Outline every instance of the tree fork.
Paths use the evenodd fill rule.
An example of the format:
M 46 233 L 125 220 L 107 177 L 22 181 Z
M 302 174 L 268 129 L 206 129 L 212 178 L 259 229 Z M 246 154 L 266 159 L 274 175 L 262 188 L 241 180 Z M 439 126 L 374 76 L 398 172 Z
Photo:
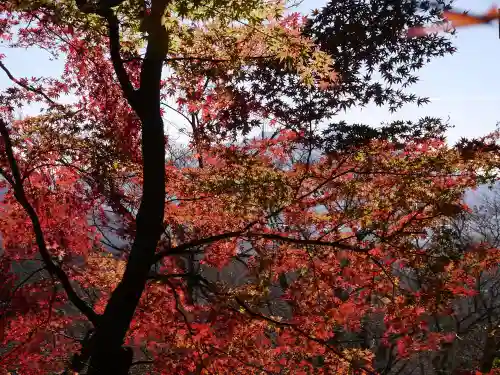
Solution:
M 168 35 L 162 21 L 167 3 L 167 0 L 153 0 L 148 22 L 148 43 L 145 57 L 141 70 L 139 90 L 133 90 L 123 66 L 119 51 L 119 36 L 117 19 L 110 9 L 100 9 L 97 13 L 107 19 L 109 26 L 110 49 L 112 53 L 112 62 L 123 92 L 129 103 L 141 121 L 142 135 L 143 173 L 143 189 L 140 207 L 136 219 L 136 235 L 122 280 L 113 292 L 108 302 L 99 325 L 93 338 L 88 343 L 90 355 L 88 374 L 93 375 L 115 374 L 120 375 L 128 374 L 132 361 L 132 351 L 123 345 L 126 334 L 146 284 L 151 265 L 154 261 L 156 247 L 162 233 L 165 201 L 165 151 L 163 122 L 160 109 L 160 95 L 162 67 L 166 56 Z

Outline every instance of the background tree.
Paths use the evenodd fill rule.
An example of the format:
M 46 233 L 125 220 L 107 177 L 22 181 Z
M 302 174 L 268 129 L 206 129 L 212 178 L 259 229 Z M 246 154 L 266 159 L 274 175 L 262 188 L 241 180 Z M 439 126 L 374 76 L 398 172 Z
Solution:
M 486 270 L 473 275 L 474 282 L 473 293 L 469 296 L 457 298 L 452 303 L 452 310 L 448 316 L 430 314 L 428 322 L 431 332 L 445 332 L 455 338 L 437 351 L 415 353 L 407 357 L 398 357 L 396 346 L 383 345 L 377 338 L 380 332 L 381 321 L 376 319 L 368 322 L 368 331 L 357 332 L 350 345 L 359 346 L 365 343 L 377 353 L 383 353 L 381 360 L 381 373 L 390 374 L 475 374 L 477 370 L 483 373 L 496 373 L 498 350 L 497 346 L 498 338 L 497 332 L 499 307 L 498 300 L 498 269 Z M 443 223 L 441 227 L 434 228 L 432 239 L 425 244 L 430 256 L 427 271 L 425 268 L 406 274 L 406 285 L 417 291 L 426 283 L 425 273 L 429 272 L 432 278 L 438 277 L 442 270 L 458 259 L 462 259 L 470 252 L 478 248 L 498 248 L 498 185 L 489 190 L 483 189 L 482 193 L 467 193 L 471 206 L 469 210 L 461 212 Z

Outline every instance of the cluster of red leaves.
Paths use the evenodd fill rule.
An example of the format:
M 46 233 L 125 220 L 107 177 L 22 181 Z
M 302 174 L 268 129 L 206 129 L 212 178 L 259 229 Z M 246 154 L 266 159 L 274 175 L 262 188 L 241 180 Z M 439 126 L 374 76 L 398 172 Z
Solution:
M 230 373 L 244 362 L 249 374 L 258 368 L 274 372 L 286 367 L 297 373 L 313 371 L 311 358 L 322 356 L 322 367 L 314 373 L 344 373 L 355 360 L 369 370 L 372 353 L 366 350 L 342 349 L 330 344 L 339 326 L 349 330 L 358 330 L 364 317 L 380 313 L 384 318 L 384 337 L 388 340 L 396 335 L 399 354 L 404 357 L 416 351 L 437 349 L 449 336 L 428 331 L 426 313 L 448 314 L 451 300 L 470 294 L 478 270 L 494 269 L 498 261 L 497 250 L 481 247 L 450 263 L 421 290 L 412 290 L 405 286 L 404 276 L 393 271 L 400 269 L 426 269 L 429 256 L 414 241 L 428 236 L 428 230 L 444 222 L 453 211 L 450 206 L 461 205 L 462 192 L 477 185 L 477 170 L 492 163 L 486 154 L 464 161 L 458 152 L 437 141 L 424 144 L 408 143 L 403 151 L 386 142 L 376 142 L 351 152 L 308 161 L 295 142 L 296 134 L 283 132 L 277 139 L 253 141 L 243 146 L 217 146 L 203 154 L 204 168 L 166 166 L 168 200 L 165 213 L 165 224 L 171 231 L 168 239 L 174 247 L 205 240 L 204 261 L 221 269 L 239 253 L 243 242 L 251 246 L 253 254 L 248 263 L 248 275 L 258 282 L 241 286 L 217 285 L 208 304 L 192 305 L 187 301 L 183 278 L 174 277 L 166 283 L 148 285 L 127 338 L 131 345 L 146 348 L 155 359 L 155 367 L 162 373 L 187 373 L 200 364 L 219 373 Z M 88 214 L 94 209 L 102 210 L 103 200 L 96 197 L 98 191 L 86 188 L 74 163 L 56 163 L 65 157 L 61 149 L 44 153 L 47 160 L 36 159 L 33 155 L 40 155 L 40 139 L 24 137 L 32 123 L 15 123 L 18 160 L 38 160 L 19 164 L 27 178 L 26 192 L 40 218 L 43 230 L 53 256 L 61 259 L 68 274 L 84 288 L 100 291 L 94 307 L 101 311 L 123 271 L 123 262 L 104 256 Z M 77 344 L 63 338 L 79 318 L 55 314 L 66 302 L 62 293 L 53 294 L 53 281 L 22 287 L 23 312 L 11 315 L 5 328 L 4 344 L 25 337 L 30 344 L 18 349 L 27 362 L 19 363 L 17 356 L 6 356 L 2 363 L 6 369 L 14 364 L 25 371 L 45 371 L 60 366 Z M 1 224 L 6 256 L 11 260 L 32 259 L 37 256 L 31 224 L 10 190 L 3 198 Z M 268 297 L 270 286 L 284 275 L 294 275 L 282 297 L 292 314 L 275 316 L 264 313 L 262 307 Z M 184 273 L 170 257 L 165 257 L 159 271 L 170 276 Z M 122 201 L 137 207 L 139 196 L 136 188 L 121 190 Z M 49 337 L 32 333 L 42 326 L 57 332 Z M 131 186 L 140 185 L 140 176 L 133 174 L 125 181 Z M 349 298 L 340 298 L 334 291 L 339 288 L 349 291 Z M 358 233 L 369 230 L 369 234 L 363 237 Z M 40 369 L 30 369 L 36 362 Z
M 169 168 L 167 190 L 177 199 L 167 206 L 166 221 L 171 225 L 183 225 L 181 244 L 228 233 L 227 239 L 204 246 L 205 261 L 219 268 L 223 267 L 241 251 L 242 241 L 250 244 L 254 254 L 248 264 L 248 274 L 259 282 L 236 287 L 222 284 L 209 305 L 191 306 L 183 296 L 183 283 L 173 278 L 170 285 L 154 284 L 147 290 L 130 334 L 131 342 L 148 342 L 149 348 L 156 356 L 159 371 L 192 371 L 201 357 L 203 364 L 224 374 L 251 357 L 248 374 L 260 367 L 273 372 L 285 367 L 298 373 L 312 371 L 311 357 L 323 356 L 324 365 L 314 373 L 342 373 L 354 358 L 369 367 L 370 351 L 339 352 L 329 341 L 335 337 L 338 326 L 357 331 L 364 317 L 380 313 L 384 318 L 384 337 L 388 340 L 396 335 L 399 354 L 404 357 L 416 351 L 437 349 L 443 340 L 451 340 L 454 336 L 428 331 L 428 313 L 449 314 L 451 300 L 471 294 L 477 270 L 495 269 L 498 258 L 496 249 L 479 249 L 448 265 L 425 290 L 410 290 L 403 274 L 394 273 L 399 269 L 425 269 L 429 257 L 413 240 L 426 236 L 426 231 L 445 221 L 450 214 L 441 203 L 460 205 L 464 190 L 476 185 L 476 177 L 455 151 L 447 148 L 443 143 L 409 144 L 403 152 L 384 142 L 373 143 L 367 148 L 336 158 L 325 158 L 306 164 L 290 162 L 297 150 L 289 151 L 290 139 L 284 136 L 281 141 L 255 141 L 250 146 L 213 149 L 205 156 L 205 168 Z M 281 298 L 291 308 L 292 316 L 270 316 L 262 312 L 271 284 L 276 285 L 283 274 L 296 275 Z M 175 275 L 183 272 L 168 261 L 162 266 L 162 273 Z M 361 239 L 355 234 L 362 228 L 369 228 L 375 240 Z M 273 155 L 288 160 L 290 169 L 277 168 Z M 350 291 L 349 299 L 342 300 L 333 291 L 338 288 Z M 179 312 L 178 301 L 186 309 Z M 480 157 L 473 162 L 482 164 Z

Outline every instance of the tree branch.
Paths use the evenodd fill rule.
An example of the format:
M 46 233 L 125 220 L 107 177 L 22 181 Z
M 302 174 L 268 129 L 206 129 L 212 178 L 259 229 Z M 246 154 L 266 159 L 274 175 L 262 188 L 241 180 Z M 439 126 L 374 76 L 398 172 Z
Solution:
M 41 90 L 33 86 L 29 85 L 14 77 L 14 76 L 1 60 L 0 62 L 0 69 L 2 69 L 6 74 L 10 80 L 26 90 L 34 93 L 41 96 L 54 107 L 63 108 L 63 105 L 60 104 L 55 101 L 46 94 Z
M 163 281 L 168 285 L 172 292 L 176 303 L 176 309 L 182 316 L 189 333 L 192 338 L 193 333 L 193 329 L 191 325 L 190 318 L 187 311 L 183 308 L 182 302 L 175 288 L 175 285 L 171 282 L 169 278 L 167 278 Z M 193 344 L 195 344 L 194 342 L 193 340 Z
M 247 233 L 246 235 L 250 237 L 258 237 L 275 240 L 283 242 L 298 244 L 303 245 L 312 245 L 319 246 L 336 247 L 345 250 L 364 253 L 368 250 L 367 249 L 359 248 L 354 246 L 348 245 L 342 243 L 343 240 L 335 241 L 328 241 L 305 239 L 297 239 L 276 234 L 264 233 Z
M 138 360 L 140 361 L 136 361 L 131 364 L 131 367 L 139 365 L 150 365 L 154 363 L 154 361 L 152 360 Z
M 97 7 L 91 1 L 85 0 L 76 0 L 77 5 L 81 12 L 89 14 L 96 14 L 106 19 L 108 26 L 108 34 L 111 59 L 116 75 L 126 98 L 135 111 L 137 111 L 138 105 L 138 99 L 137 90 L 134 89 L 127 72 L 124 66 L 124 62 L 121 56 L 119 20 L 111 8 L 120 5 L 124 0 L 113 1 L 112 3 L 105 1 L 99 1 Z
M 215 58 L 196 56 L 178 56 L 174 57 L 169 57 L 165 58 L 164 62 L 178 61 L 211 62 L 216 63 L 229 62 L 232 60 L 228 58 Z M 245 59 L 247 60 L 262 60 L 266 59 L 275 58 L 277 55 L 265 55 L 261 56 L 250 56 Z M 139 56 L 138 56 L 122 60 L 125 62 L 129 62 L 138 60 L 142 60 L 143 58 Z
M 46 270 L 46 266 L 42 267 L 41 267 L 33 271 L 29 274 L 18 284 L 15 287 L 11 292 L 11 296 L 12 296 L 21 288 L 33 277 L 38 273 L 44 270 Z
M 0 119 L 0 134 L 4 140 L 7 157 L 12 173 L 14 185 L 13 185 L 15 197 L 27 213 L 32 223 L 36 241 L 40 254 L 48 272 L 51 276 L 55 276 L 61 283 L 70 301 L 97 327 L 99 316 L 85 301 L 80 298 L 73 288 L 69 279 L 65 272 L 58 265 L 53 262 L 50 254 L 47 248 L 40 222 L 38 216 L 26 197 L 22 183 L 22 178 L 14 155 L 9 133 L 6 125 L 4 121 Z
M 178 56 L 176 57 L 170 57 L 165 59 L 166 62 L 171 61 L 189 61 L 212 62 L 217 63 L 224 62 L 228 62 L 232 60 L 228 58 L 215 58 L 195 56 Z M 275 55 L 265 55 L 261 56 L 249 56 L 244 60 L 263 60 L 267 59 L 274 58 L 277 56 Z
M 198 276 L 197 275 L 189 273 L 182 273 L 178 274 L 152 274 L 148 277 L 150 280 L 167 282 L 172 278 L 195 278 Z
M 118 19 L 111 9 L 109 9 L 103 14 L 108 22 L 108 34 L 110 46 L 110 53 L 113 66 L 121 87 L 125 96 L 131 105 L 133 107 L 137 106 L 137 92 L 133 87 L 127 72 L 125 69 L 123 61 L 121 57 L 120 48 L 120 42 L 119 23 Z
M 237 231 L 233 232 L 229 232 L 200 239 L 191 241 L 171 248 L 168 248 L 157 253 L 155 256 L 153 264 L 161 260 L 165 256 L 181 254 L 185 252 L 191 248 L 212 243 L 218 241 L 231 238 L 236 237 L 244 233 L 244 231 Z
M 218 241 L 235 237 L 240 236 L 265 238 L 285 242 L 306 245 L 310 245 L 335 247 L 346 250 L 364 253 L 368 250 L 366 249 L 359 248 L 341 243 L 342 240 L 331 242 L 327 241 L 304 239 L 297 239 L 283 236 L 276 234 L 251 232 L 247 233 L 243 230 L 239 231 L 229 232 L 200 239 L 191 241 L 174 247 L 162 250 L 155 255 L 154 262 L 153 264 L 159 261 L 166 256 L 181 254 L 187 251 L 191 248 L 208 244 Z

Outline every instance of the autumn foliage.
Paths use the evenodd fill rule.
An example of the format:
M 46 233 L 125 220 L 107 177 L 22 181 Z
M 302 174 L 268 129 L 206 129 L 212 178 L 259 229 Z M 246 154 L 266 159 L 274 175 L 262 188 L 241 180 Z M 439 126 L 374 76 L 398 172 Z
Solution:
M 4 194 L 0 207 L 0 228 L 4 249 L 0 259 L 0 373 L 47 374 L 69 371 L 93 374 L 127 374 L 135 369 L 152 374 L 378 374 L 374 350 L 350 345 L 342 337 L 347 332 L 360 332 L 368 321 L 379 321 L 377 341 L 403 360 L 421 351 L 437 351 L 457 335 L 431 328 L 430 317 L 451 315 L 453 300 L 474 296 L 477 273 L 497 270 L 498 251 L 484 242 L 457 254 L 446 254 L 438 245 L 439 230 L 450 218 L 469 209 L 462 200 L 465 191 L 495 180 L 498 161 L 496 132 L 468 147 L 448 147 L 440 132 L 399 142 L 381 137 L 327 153 L 312 140 L 310 124 L 297 123 L 298 113 L 287 118 L 274 109 L 272 92 L 266 99 L 258 91 L 259 81 L 253 73 L 265 63 L 309 92 L 333 95 L 343 79 L 334 70 L 333 58 L 302 32 L 307 20 L 299 14 L 285 11 L 285 4 L 272 1 L 119 1 L 111 4 L 68 0 L 10 0 L 0 3 L 0 36 L 7 47 L 39 47 L 64 60 L 64 71 L 58 78 L 16 77 L 3 58 L 0 66 L 13 85 L 1 93 L 0 164 Z M 164 134 L 167 122 L 174 113 L 186 124 L 190 145 L 180 158 L 170 157 L 175 142 Z M 222 270 L 237 262 L 244 263 L 244 284 L 209 279 L 199 266 Z M 36 116 L 15 117 L 15 109 L 37 102 L 45 108 Z M 15 265 L 34 260 L 38 267 L 24 275 L 15 271 Z M 190 268 L 180 259 L 197 258 L 198 268 Z M 259 137 L 251 132 L 265 127 L 271 136 Z

